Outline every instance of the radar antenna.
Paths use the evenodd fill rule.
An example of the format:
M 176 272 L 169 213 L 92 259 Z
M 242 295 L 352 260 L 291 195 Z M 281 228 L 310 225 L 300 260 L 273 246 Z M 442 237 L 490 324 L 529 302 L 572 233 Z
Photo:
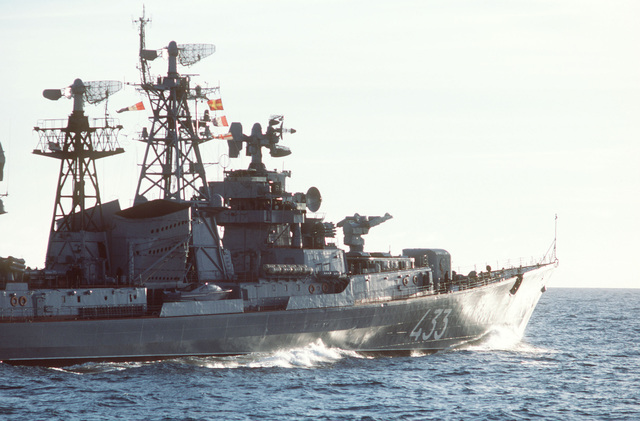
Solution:
M 191 66 L 203 59 L 215 53 L 216 49 L 215 45 L 211 44 L 176 44 L 177 50 L 177 61 L 181 65 L 187 67 Z M 168 46 L 157 50 L 153 50 L 141 48 L 140 53 L 141 60 L 148 61 L 152 61 L 161 56 L 170 60 L 171 60 L 172 54 L 169 49 L 173 48 L 170 43 Z
M 97 104 L 107 99 L 112 95 L 122 89 L 123 85 L 121 81 L 98 81 L 84 82 L 80 79 L 76 79 L 71 86 L 61 89 L 44 89 L 43 96 L 50 100 L 57 100 L 63 97 L 74 99 L 74 110 L 83 111 L 85 101 L 90 104 Z
M 95 160 L 124 152 L 117 144 L 117 134 L 123 128 L 111 118 L 93 119 L 93 126 L 83 111 L 84 102 L 95 104 L 105 100 L 111 95 L 122 88 L 122 83 L 115 81 L 98 81 L 84 83 L 81 79 L 77 79 L 69 87 L 62 89 L 48 89 L 43 91 L 43 97 L 52 100 L 57 100 L 63 96 L 74 99 L 73 110 L 65 124 L 65 120 L 41 120 L 34 130 L 39 134 L 40 140 L 34 154 L 55 158 L 61 161 L 55 204 L 46 263 L 48 269 L 63 269 L 69 260 L 78 262 L 96 254 L 95 248 L 100 241 L 85 233 L 103 233 L 102 207 L 95 165 Z
M 122 89 L 123 84 L 119 81 L 93 81 L 85 83 L 86 88 L 84 97 L 85 101 L 91 104 L 96 104 L 103 101 L 108 99 L 111 95 L 117 92 Z
M 213 54 L 216 50 L 215 45 L 211 44 L 185 44 L 183 45 L 178 45 L 178 60 L 182 66 L 188 67 Z

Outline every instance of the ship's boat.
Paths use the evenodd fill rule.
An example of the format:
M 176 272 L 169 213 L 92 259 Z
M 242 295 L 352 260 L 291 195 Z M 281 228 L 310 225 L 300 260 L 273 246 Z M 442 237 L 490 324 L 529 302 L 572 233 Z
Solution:
M 75 106 L 65 125 L 45 122 L 35 127 L 41 138 L 35 153 L 62 161 L 44 270 L 26 270 L 22 259 L 0 258 L 0 360 L 8 363 L 62 365 L 86 361 L 121 360 L 240 354 L 303 346 L 321 340 L 327 346 L 366 352 L 438 351 L 479 339 L 495 328 L 506 327 L 521 335 L 557 262 L 554 254 L 539 263 L 460 274 L 453 272 L 449 252 L 436 248 L 411 248 L 398 255 L 366 251 L 363 238 L 372 228 L 390 219 L 391 215 L 367 216 L 356 213 L 333 224 L 316 215 L 323 200 L 317 187 L 292 194 L 285 186 L 291 172 L 267 170 L 261 157 L 264 151 L 277 158 L 292 153 L 280 141 L 295 130 L 284 128 L 284 116 L 271 116 L 264 130 L 257 122 L 246 135 L 240 123 L 231 124 L 228 133 L 214 134 L 215 122 L 222 121 L 208 112 L 221 108 L 218 100 L 209 98 L 216 88 L 192 87 L 192 78 L 178 74 L 178 64 L 189 65 L 214 52 L 213 46 L 169 43 L 166 50 L 169 62 L 166 76 L 151 79 L 148 64 L 162 54 L 144 47 L 144 19 L 140 19 L 140 90 L 146 94 L 152 111 L 150 129 L 144 128 L 139 139 L 147 145 L 133 206 L 122 210 L 118 202 L 101 203 L 94 160 L 123 152 L 116 139 L 121 126 L 111 119 L 89 121 L 83 110 L 83 102 L 98 102 L 120 89 L 119 82 L 84 82 L 78 78 L 67 90 L 44 90 L 45 98 L 56 100 L 69 92 Z M 243 152 L 252 159 L 247 169 L 228 170 L 221 181 L 208 181 L 199 147 L 207 141 L 226 141 L 231 160 Z M 201 115 L 191 114 L 190 101 L 209 102 L 209 110 Z M 337 230 L 342 229 L 346 251 L 336 245 Z

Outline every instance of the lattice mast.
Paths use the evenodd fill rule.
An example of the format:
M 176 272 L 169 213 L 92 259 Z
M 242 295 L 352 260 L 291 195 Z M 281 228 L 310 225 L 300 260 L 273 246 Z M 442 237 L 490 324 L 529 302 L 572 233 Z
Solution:
M 117 144 L 117 134 L 123 128 L 110 118 L 93 119 L 94 126 L 90 125 L 88 117 L 84 113 L 84 101 L 94 104 L 105 100 L 111 95 L 122 88 L 122 83 L 117 81 L 100 81 L 83 83 L 82 79 L 76 79 L 71 86 L 63 89 L 49 89 L 43 91 L 43 96 L 53 101 L 62 97 L 73 98 L 73 110 L 65 124 L 65 120 L 41 120 L 35 130 L 39 136 L 38 148 L 32 153 L 60 160 L 60 166 L 47 258 L 47 268 L 70 261 L 75 262 L 86 258 L 93 253 L 88 250 L 88 237 L 68 234 L 75 233 L 100 232 L 104 231 L 101 199 L 95 164 L 95 160 L 124 152 Z
M 216 51 L 214 46 L 206 44 L 178 45 L 173 40 L 163 52 L 168 56 L 168 71 L 166 77 L 159 77 L 156 84 L 145 80 L 145 75 L 143 70 L 141 88 L 148 96 L 153 113 L 151 130 L 143 130 L 141 141 L 146 143 L 146 149 L 136 192 L 135 203 L 140 203 L 150 199 L 166 199 L 181 202 L 195 202 L 208 199 L 208 192 L 202 187 L 207 185 L 205 172 L 199 145 L 211 138 L 201 138 L 194 127 L 194 123 L 187 100 L 192 97 L 189 77 L 180 75 L 177 70 L 178 60 L 182 66 L 191 65 Z M 153 60 L 160 55 L 157 50 L 141 49 L 140 54 L 141 69 L 148 69 L 148 60 Z M 144 39 L 144 25 L 141 20 L 140 27 L 141 46 Z
M 178 74 L 177 65 L 190 66 L 215 52 L 215 46 L 208 44 L 194 44 L 178 45 L 174 40 L 163 50 L 151 50 L 144 48 L 144 19 L 140 18 L 140 69 L 149 69 L 148 63 L 161 55 L 168 59 L 168 69 L 166 77 L 158 77 L 154 83 L 144 71 L 140 87 L 147 95 L 153 112 L 151 130 L 143 129 L 140 141 L 147 143 L 135 197 L 134 205 L 153 199 L 162 199 L 191 203 L 191 222 L 189 244 L 189 259 L 186 269 L 191 282 L 205 282 L 231 278 L 234 274 L 229 253 L 223 250 L 216 223 L 215 212 L 210 210 L 217 205 L 211 203 L 209 191 L 199 145 L 213 138 L 208 125 L 211 121 L 207 111 L 202 119 L 191 115 L 188 101 L 206 100 L 207 93 L 218 91 L 219 88 L 190 87 L 190 77 Z M 204 132 L 199 133 L 201 124 Z
M 38 148 L 33 153 L 61 160 L 51 231 L 98 231 L 102 229 L 101 200 L 95 165 L 95 160 L 124 152 L 118 145 L 116 138 L 121 126 L 115 124 L 113 119 L 93 119 L 101 126 L 91 127 L 83 109 L 84 101 L 96 103 L 106 99 L 109 95 L 118 91 L 122 86 L 121 82 L 114 81 L 84 82 L 77 78 L 71 86 L 63 90 L 44 90 L 43 95 L 49 99 L 56 100 L 63 95 L 73 97 L 74 101 L 73 111 L 68 118 L 66 127 L 62 125 L 63 120 L 43 120 L 40 125 L 34 128 L 40 138 Z

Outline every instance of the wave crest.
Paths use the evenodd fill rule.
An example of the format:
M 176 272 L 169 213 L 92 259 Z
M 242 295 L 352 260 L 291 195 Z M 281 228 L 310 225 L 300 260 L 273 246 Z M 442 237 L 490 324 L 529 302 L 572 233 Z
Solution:
M 493 326 L 487 333 L 477 340 L 466 344 L 458 348 L 462 350 L 479 351 L 511 351 L 534 354 L 546 353 L 550 351 L 535 346 L 522 341 L 522 334 L 506 326 Z
M 352 357 L 363 358 L 354 351 L 347 351 L 337 348 L 328 347 L 320 340 L 317 341 L 304 347 L 298 348 L 280 350 L 269 353 L 255 353 L 244 355 L 225 357 L 192 357 L 181 359 L 187 363 L 213 369 L 244 368 L 314 368 L 335 363 L 346 357 Z

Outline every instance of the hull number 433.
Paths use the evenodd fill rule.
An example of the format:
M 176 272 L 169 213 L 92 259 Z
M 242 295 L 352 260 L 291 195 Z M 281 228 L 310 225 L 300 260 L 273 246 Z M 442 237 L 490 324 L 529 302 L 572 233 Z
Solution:
M 429 309 L 415 326 L 409 336 L 415 340 L 413 341 L 425 341 L 430 339 L 439 340 L 444 336 L 448 325 L 448 317 L 452 310 L 453 309 Z

